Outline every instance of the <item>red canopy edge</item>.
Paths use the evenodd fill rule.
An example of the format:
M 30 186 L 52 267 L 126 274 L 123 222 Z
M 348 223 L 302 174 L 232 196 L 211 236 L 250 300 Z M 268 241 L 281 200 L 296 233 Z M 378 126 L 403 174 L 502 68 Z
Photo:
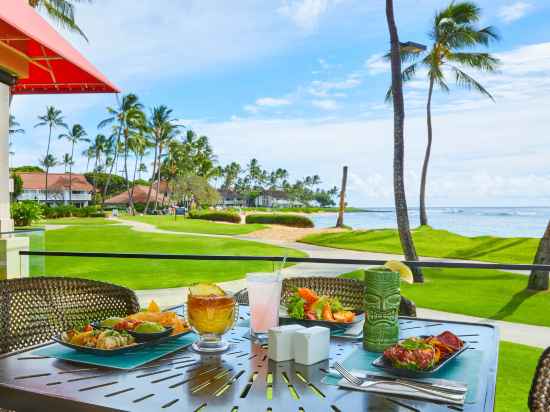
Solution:
M 18 56 L 28 64 L 28 77 L 19 79 L 11 90 L 13 94 L 45 94 L 68 93 L 117 93 L 121 91 L 115 86 L 46 22 L 33 8 L 28 5 L 27 0 L 2 0 L 2 3 L 8 2 L 0 7 L 0 64 L 2 60 L 2 51 Z

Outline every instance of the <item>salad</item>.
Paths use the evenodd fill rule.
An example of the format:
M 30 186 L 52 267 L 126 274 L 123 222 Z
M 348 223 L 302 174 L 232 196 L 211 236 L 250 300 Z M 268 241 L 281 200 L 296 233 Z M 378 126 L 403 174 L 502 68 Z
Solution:
M 453 354 L 463 348 L 464 342 L 451 332 L 446 331 L 439 335 L 420 338 L 421 337 L 412 337 L 404 340 L 388 348 L 384 352 L 384 357 L 390 361 L 394 367 L 407 369 L 415 371 L 423 371 L 431 369 L 441 362 L 445 360 Z
M 287 309 L 289 318 L 304 320 L 320 320 L 341 323 L 350 323 L 354 321 L 355 317 L 355 313 L 344 308 L 337 298 L 333 298 L 326 296 L 319 296 L 312 290 L 308 288 L 297 288 L 287 301 Z
M 107 350 L 111 350 L 135 344 L 134 338 L 125 331 L 107 330 L 99 330 L 95 329 L 89 324 L 85 325 L 85 326 L 68 331 L 61 334 L 61 339 L 70 344 L 92 348 Z

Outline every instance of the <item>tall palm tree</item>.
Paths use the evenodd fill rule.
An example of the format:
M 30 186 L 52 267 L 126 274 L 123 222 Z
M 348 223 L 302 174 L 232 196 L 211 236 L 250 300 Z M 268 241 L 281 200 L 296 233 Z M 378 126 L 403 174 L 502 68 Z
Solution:
M 101 157 L 104 153 L 107 158 L 109 148 L 109 144 L 108 140 L 105 135 L 101 134 L 97 134 L 90 148 L 94 154 L 93 185 L 93 199 L 95 199 L 97 190 L 97 173 L 100 168 L 101 164 Z
M 132 183 L 131 194 L 132 199 L 134 192 L 136 178 L 137 172 L 138 174 L 139 165 L 143 165 L 142 161 L 146 153 L 149 143 L 146 137 L 146 128 L 144 124 L 131 134 L 131 135 L 128 141 L 128 145 L 130 150 L 134 155 L 134 163 Z
M 44 10 L 50 18 L 62 27 L 77 33 L 87 40 L 88 40 L 86 36 L 80 28 L 75 22 L 74 3 L 86 2 L 90 2 L 93 0 L 28 0 L 28 4 L 32 7 L 38 10 Z
M 39 122 L 33 127 L 48 126 L 49 130 L 47 148 L 46 154 L 44 159 L 49 159 L 51 142 L 52 131 L 58 127 L 67 129 L 67 126 L 64 122 L 64 118 L 62 114 L 62 111 L 52 106 L 47 106 L 45 115 L 38 116 Z M 46 172 L 45 199 L 47 203 L 48 197 L 48 189 L 47 185 L 48 177 Z
M 8 135 L 9 139 L 9 147 L 10 163 L 11 165 L 11 158 L 14 154 L 14 151 L 12 149 L 13 141 L 13 137 L 18 134 L 24 134 L 25 130 L 21 128 L 19 128 L 20 124 L 15 120 L 15 116 L 10 114 L 9 117 L 9 131 Z
M 153 108 L 147 121 L 148 136 L 152 147 L 154 147 L 154 155 L 152 175 L 148 192 L 146 204 L 143 212 L 146 214 L 150 204 L 153 184 L 157 180 L 157 194 L 156 198 L 158 202 L 158 189 L 160 185 L 160 176 L 161 160 L 163 156 L 163 151 L 165 147 L 174 136 L 179 126 L 175 124 L 175 120 L 172 116 L 172 110 L 166 106 L 162 105 Z
M 407 202 L 405 194 L 404 175 L 404 120 L 405 116 L 403 91 L 401 72 L 400 44 L 394 13 L 393 0 L 386 0 L 386 16 L 390 36 L 391 50 L 390 55 L 391 65 L 394 120 L 394 149 L 393 170 L 394 190 L 395 206 L 399 237 L 404 254 L 407 260 L 412 261 L 418 259 L 413 239 L 410 230 Z M 423 282 L 423 276 L 421 271 L 417 268 L 413 268 L 413 274 L 415 282 Z
M 64 167 L 64 173 L 67 173 L 67 171 L 70 165 L 74 163 L 69 153 L 65 153 L 62 158 L 61 161 L 61 163 Z
M 47 203 L 48 197 L 48 180 L 49 172 L 50 168 L 54 167 L 58 165 L 58 161 L 57 160 L 52 154 L 48 154 L 43 158 L 39 160 L 39 164 L 45 169 L 45 203 Z
M 533 263 L 533 264 L 550 265 L 550 220 L 540 241 Z M 528 289 L 533 290 L 549 290 L 549 271 L 533 270 L 530 274 L 528 284 Z
M 71 161 L 69 164 L 69 203 L 72 203 L 72 169 L 75 145 L 76 145 L 82 142 L 89 142 L 89 139 L 85 137 L 87 134 L 83 127 L 79 124 L 75 124 L 69 129 L 67 133 L 61 134 L 57 137 L 60 139 L 64 139 L 68 140 L 71 144 L 71 152 L 70 157 Z
M 99 123 L 98 127 L 102 128 L 107 125 L 115 123 L 114 128 L 116 136 L 116 141 L 117 147 L 115 151 L 115 161 L 111 169 L 105 188 L 105 196 L 112 173 L 113 168 L 116 163 L 117 154 L 120 151 L 118 146 L 121 142 L 121 135 L 124 139 L 123 143 L 124 165 L 124 172 L 129 200 L 129 210 L 134 214 L 134 208 L 132 194 L 130 187 L 128 171 L 128 157 L 129 151 L 128 140 L 132 131 L 136 129 L 139 125 L 144 123 L 143 105 L 139 101 L 137 95 L 131 93 L 123 96 L 119 101 L 118 107 L 107 107 L 110 116 Z
M 88 147 L 84 149 L 81 153 L 81 155 L 87 159 L 86 166 L 86 173 L 88 173 L 91 160 L 94 158 L 95 154 L 95 153 L 92 146 L 88 146 Z
M 477 81 L 462 69 L 468 68 L 483 72 L 495 72 L 499 61 L 488 53 L 467 51 L 472 48 L 487 47 L 491 41 L 500 39 L 492 26 L 478 28 L 475 24 L 481 19 L 481 9 L 475 4 L 469 1 L 457 2 L 453 1 L 444 9 L 436 13 L 429 35 L 433 42 L 431 48 L 424 52 L 423 51 L 402 53 L 402 58 L 415 61 L 402 72 L 402 78 L 404 82 L 412 80 L 420 67 L 426 69 L 428 81 L 428 95 L 426 108 L 427 116 L 427 144 L 422 169 L 420 191 L 420 225 L 428 225 L 428 218 L 426 210 L 426 185 L 428 169 L 431 154 L 433 133 L 431 107 L 434 88 L 438 88 L 445 92 L 449 92 L 449 88 L 446 75 L 452 74 L 458 87 L 476 91 L 493 100 L 493 96 Z

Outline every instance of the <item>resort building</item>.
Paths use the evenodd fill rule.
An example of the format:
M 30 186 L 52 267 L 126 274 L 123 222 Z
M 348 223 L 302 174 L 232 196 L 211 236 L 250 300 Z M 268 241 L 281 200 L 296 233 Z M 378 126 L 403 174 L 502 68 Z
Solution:
M 86 179 L 84 175 L 73 173 L 71 176 L 67 173 L 48 173 L 48 180 L 47 201 L 46 198 L 46 174 L 42 172 L 30 172 L 26 173 L 18 173 L 22 180 L 23 186 L 23 192 L 17 196 L 17 200 L 21 201 L 26 200 L 34 200 L 42 203 L 55 204 L 72 204 L 78 207 L 88 206 L 92 199 L 92 193 L 93 187 Z
M 254 199 L 254 205 L 252 206 L 259 207 L 275 208 L 290 207 L 299 207 L 304 205 L 300 202 L 291 200 L 286 192 L 278 190 L 267 190 Z
M 235 207 L 247 207 L 247 197 L 235 191 L 227 190 L 219 190 L 220 200 L 217 206 L 221 206 L 226 208 Z
M 154 206 L 155 199 L 158 199 L 159 204 L 164 205 L 169 204 L 169 194 L 167 191 L 167 185 L 163 185 L 161 181 L 160 190 L 157 197 L 157 192 L 154 184 L 151 189 L 150 204 Z M 145 185 L 136 185 L 133 189 L 133 201 L 135 205 L 142 205 L 146 204 L 150 187 Z M 112 207 L 116 206 L 121 207 L 128 207 L 129 203 L 128 191 L 125 191 L 105 200 L 105 204 Z

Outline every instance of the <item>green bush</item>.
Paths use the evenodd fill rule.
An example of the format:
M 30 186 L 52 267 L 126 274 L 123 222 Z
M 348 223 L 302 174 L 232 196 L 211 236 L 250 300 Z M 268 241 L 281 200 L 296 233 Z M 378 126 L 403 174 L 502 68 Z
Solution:
M 105 212 L 96 206 L 91 206 L 79 208 L 71 205 L 59 205 L 57 206 L 45 206 L 43 209 L 43 214 L 44 218 L 51 219 L 70 217 L 106 217 Z
M 32 201 L 21 201 L 12 203 L 11 208 L 11 214 L 16 226 L 27 226 L 31 225 L 35 221 L 42 219 L 42 209 L 41 205 L 36 202 Z
M 246 216 L 246 223 L 249 224 L 255 223 L 266 224 L 275 224 L 293 227 L 306 228 L 313 228 L 314 224 L 309 218 L 301 215 L 289 214 L 251 214 Z
M 198 219 L 214 221 L 218 221 L 234 223 L 240 223 L 241 219 L 240 215 L 236 213 L 223 211 L 207 211 L 205 212 L 193 211 L 189 213 L 189 218 L 194 219 Z

